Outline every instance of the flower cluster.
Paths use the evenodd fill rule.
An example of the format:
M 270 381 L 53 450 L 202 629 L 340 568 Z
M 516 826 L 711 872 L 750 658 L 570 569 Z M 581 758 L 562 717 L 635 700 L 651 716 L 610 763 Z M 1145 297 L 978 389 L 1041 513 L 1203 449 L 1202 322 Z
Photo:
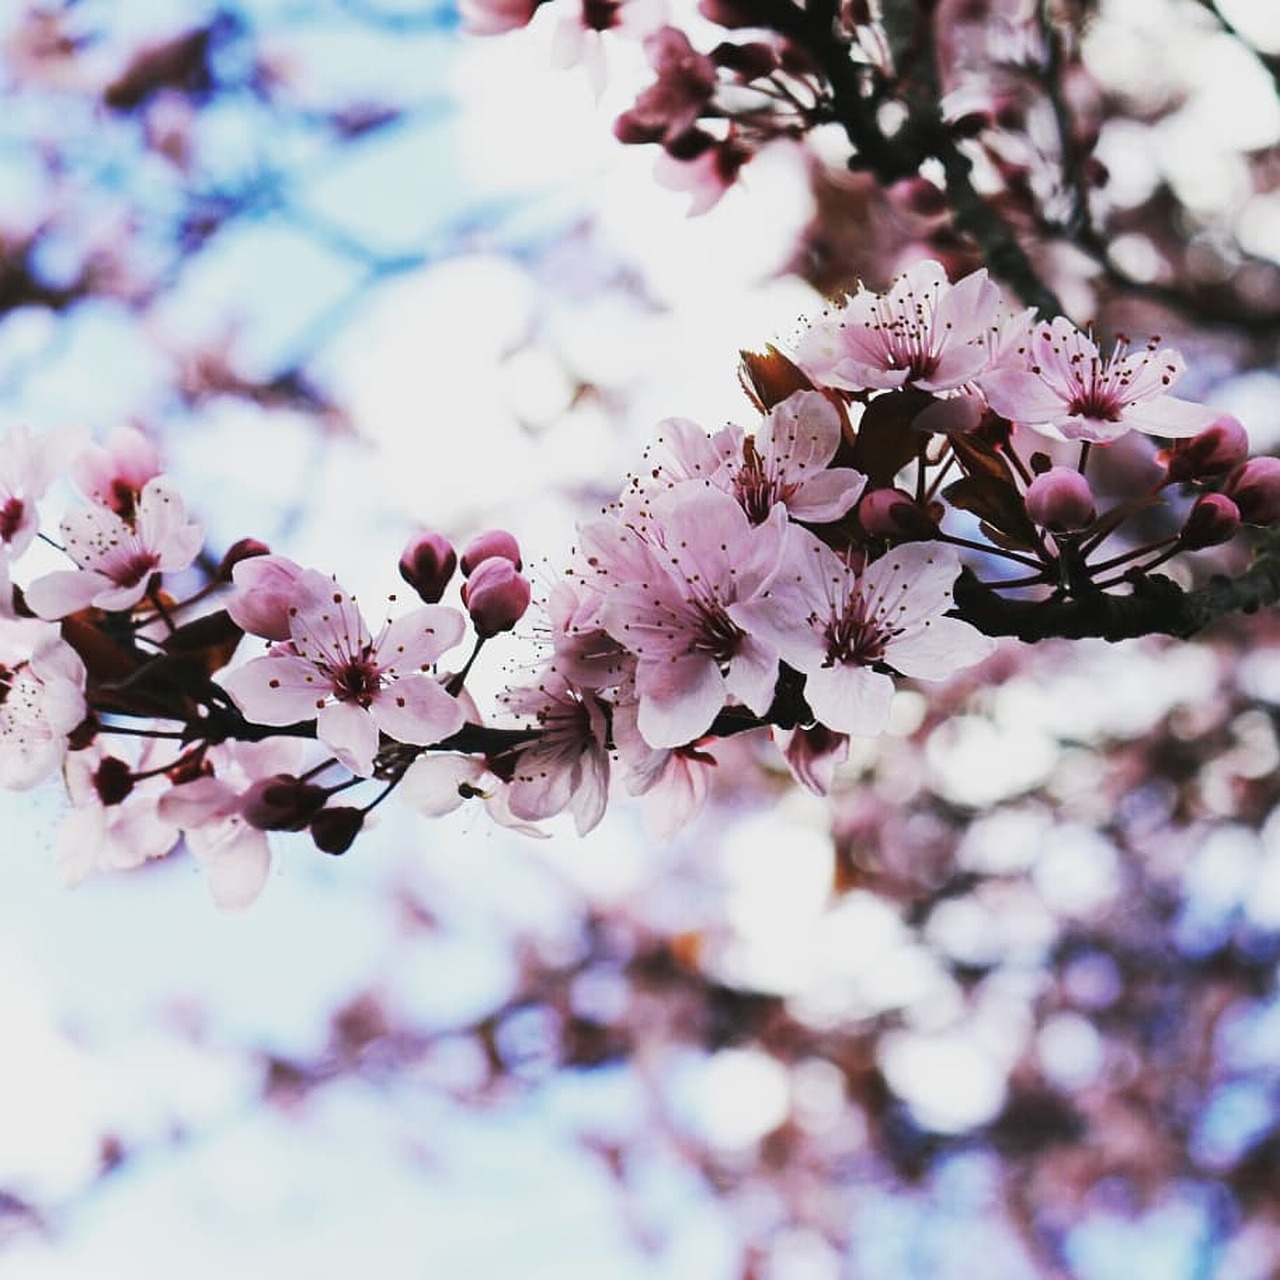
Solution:
M 1280 516 L 1280 459 L 1252 458 L 1240 423 L 1170 395 L 1183 362 L 1156 340 L 1136 355 L 1123 340 L 1108 354 L 1063 319 L 1046 323 L 1010 308 L 981 270 L 953 286 L 936 263 L 921 263 L 880 293 L 863 288 L 810 326 L 791 353 L 744 354 L 742 377 L 757 419 L 710 432 L 685 419 L 669 419 L 614 502 L 581 526 L 573 560 L 537 604 L 539 653 L 529 679 L 508 688 L 486 718 L 465 686 L 485 645 L 522 624 L 534 596 L 515 537 L 489 529 L 458 550 L 438 531 L 408 541 L 397 567 L 419 602 L 372 628 L 354 597 L 331 577 L 245 538 L 211 569 L 198 562 L 204 538 L 152 445 L 133 429 L 81 450 L 15 429 L 0 446 L 0 785 L 24 789 L 62 772 L 71 807 L 57 844 L 60 869 L 72 884 L 96 870 L 132 868 L 185 844 L 207 871 L 215 900 L 231 908 L 251 902 L 268 875 L 271 833 L 306 833 L 321 852 L 343 854 L 390 793 L 432 816 L 478 801 L 498 823 L 521 829 L 567 811 L 581 833 L 598 824 L 613 792 L 644 797 L 660 832 L 678 829 L 706 797 L 718 739 L 748 731 L 772 732 L 796 779 L 819 793 L 829 787 L 852 738 L 883 731 L 898 680 L 942 681 L 992 654 L 995 644 L 955 600 L 961 579 L 1033 607 L 1133 586 L 1174 554 L 1209 547 Z M 1150 449 L 1157 478 L 1143 491 L 1104 504 L 1089 482 L 1090 461 L 1130 429 L 1167 438 Z M 62 469 L 81 494 L 50 537 L 70 566 L 32 572 L 41 504 Z M 1129 517 L 1163 506 L 1174 518 L 1155 542 L 1125 542 Z M 1002 559 L 1019 567 L 1013 579 L 981 578 Z

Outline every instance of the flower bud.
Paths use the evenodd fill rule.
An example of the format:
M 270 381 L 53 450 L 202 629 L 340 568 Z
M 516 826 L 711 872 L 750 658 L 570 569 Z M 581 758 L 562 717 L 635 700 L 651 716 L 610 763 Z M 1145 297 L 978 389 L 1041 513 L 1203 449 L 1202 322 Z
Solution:
M 1176 441 L 1161 457 L 1167 468 L 1167 476 L 1170 481 L 1177 482 L 1227 474 L 1245 462 L 1248 456 L 1249 440 L 1243 425 L 1232 414 L 1220 414 L 1211 426 L 1193 437 Z
M 469 577 L 479 564 L 490 558 L 499 557 L 508 561 L 518 570 L 522 568 L 522 559 L 518 543 L 514 536 L 504 530 L 496 529 L 481 534 L 470 541 L 460 557 L 460 564 L 464 575 Z
M 232 570 L 233 593 L 225 606 L 234 622 L 246 632 L 276 641 L 286 640 L 290 637 L 289 610 L 295 603 L 296 586 L 302 567 L 286 557 L 270 554 L 240 560 Z
M 235 566 L 242 561 L 254 557 L 270 554 L 270 549 L 265 543 L 253 538 L 243 538 L 232 545 L 225 554 L 219 565 L 216 576 L 220 581 L 230 581 Z
M 897 488 L 883 488 L 870 491 L 863 496 L 857 510 L 858 519 L 867 534 L 895 541 L 924 540 L 935 537 L 937 533 L 937 525 L 927 512 L 909 495 Z
M 254 782 L 244 794 L 241 803 L 241 814 L 250 825 L 260 830 L 299 831 L 306 827 L 317 812 L 324 806 L 328 793 L 325 788 L 303 781 L 291 774 L 282 773 Z
M 1026 496 L 1026 509 L 1029 516 L 1035 523 L 1054 533 L 1070 533 L 1082 530 L 1092 522 L 1096 514 L 1093 496 L 1087 480 L 1080 472 L 1072 468 L 1056 466 L 1036 477 L 1029 486 Z
M 1234 536 L 1241 524 L 1240 511 L 1230 497 L 1220 493 L 1211 493 L 1200 496 L 1192 507 L 1179 537 L 1180 548 L 1187 550 L 1196 550 L 1224 543 Z
M 415 591 L 425 604 L 439 603 L 457 567 L 457 555 L 448 540 L 438 533 L 425 533 L 411 540 L 406 546 L 399 562 L 399 574 Z
M 1235 469 L 1228 477 L 1222 491 L 1232 498 L 1239 509 L 1241 520 L 1245 523 L 1260 526 L 1270 525 L 1280 518 L 1280 457 L 1263 456 L 1251 459 Z
M 105 756 L 92 776 L 93 786 L 103 806 L 108 807 L 122 803 L 132 792 L 134 785 L 134 776 L 131 768 L 124 760 L 111 756 Z
M 365 817 L 364 810 L 351 807 L 323 808 L 310 822 L 310 833 L 317 847 L 322 851 L 336 856 L 346 852 L 362 829 Z
M 492 556 L 477 564 L 462 591 L 462 598 L 479 636 L 489 638 L 514 627 L 526 611 L 531 600 L 531 586 L 508 558 Z

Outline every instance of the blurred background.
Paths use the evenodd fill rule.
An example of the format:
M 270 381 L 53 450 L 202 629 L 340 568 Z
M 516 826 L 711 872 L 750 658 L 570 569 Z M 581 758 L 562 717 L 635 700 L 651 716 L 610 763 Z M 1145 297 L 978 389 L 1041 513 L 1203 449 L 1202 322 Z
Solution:
M 185 853 L 66 891 L 51 853 L 64 802 L 58 790 L 0 795 L 0 1275 L 28 1280 L 337 1276 L 722 1280 L 1266 1280 L 1280 1273 L 1280 625 L 1266 615 L 1223 620 L 1194 642 L 1003 644 L 996 660 L 943 688 L 899 691 L 888 735 L 856 744 L 826 800 L 795 787 L 769 742 L 724 742 L 708 808 L 668 841 L 657 816 L 622 797 L 588 839 L 553 821 L 544 840 L 515 836 L 470 810 L 432 821 L 390 804 L 344 859 L 283 838 L 262 898 L 240 914 L 218 912 Z M 137 425 L 158 441 L 216 556 L 243 535 L 328 571 L 371 600 L 395 590 L 398 552 L 412 532 L 512 528 L 544 586 L 570 550 L 575 523 L 612 498 L 663 416 L 752 423 L 735 375 L 739 349 L 789 342 L 829 295 L 931 255 L 959 274 L 978 262 L 910 183 L 883 191 L 823 133 L 766 147 L 709 214 L 688 218 L 689 194 L 656 183 L 651 149 L 618 145 L 610 128 L 649 76 L 643 49 L 605 33 L 603 90 L 585 65 L 558 66 L 555 4 L 507 37 L 464 37 L 454 8 L 415 0 L 9 0 L 0 19 L 0 420 L 45 431 Z M 1260 453 L 1280 449 L 1280 19 L 1265 3 L 1117 0 L 1080 6 L 954 5 L 956 90 L 1002 104 L 981 138 L 987 183 L 1078 321 L 1173 341 L 1189 358 L 1185 391 L 1239 415 Z M 1036 18 L 1081 25 L 1059 81 L 1091 149 L 1095 242 L 1072 236 L 1061 104 L 1001 37 Z M 531 662 L 520 635 L 479 674 L 491 692 Z

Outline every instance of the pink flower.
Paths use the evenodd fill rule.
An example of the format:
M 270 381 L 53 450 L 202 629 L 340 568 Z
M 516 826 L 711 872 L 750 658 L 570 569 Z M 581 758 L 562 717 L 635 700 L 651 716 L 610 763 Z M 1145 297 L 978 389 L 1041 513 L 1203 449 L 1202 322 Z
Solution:
M 188 847 L 206 872 L 214 902 L 224 910 L 238 910 L 252 903 L 265 883 L 270 865 L 270 847 L 266 833 L 247 822 L 243 812 L 247 793 L 256 782 L 296 766 L 301 744 L 296 741 L 276 739 L 258 743 L 229 743 L 211 748 L 205 758 L 215 771 L 170 788 L 158 801 L 158 817 L 181 828 Z
M 631 795 L 643 797 L 646 817 L 659 839 L 668 840 L 694 817 L 705 802 L 710 770 L 716 766 L 716 759 L 696 745 L 674 748 L 652 748 L 638 730 L 636 702 L 625 702 L 614 707 L 612 717 L 613 735 L 624 770 L 626 788 Z
M 104 506 L 73 509 L 60 524 L 66 551 L 80 568 L 54 572 L 38 579 L 26 589 L 27 603 L 38 616 L 55 620 L 91 605 L 110 611 L 130 608 L 143 597 L 154 573 L 185 569 L 199 552 L 203 538 L 202 526 L 187 520 L 182 498 L 164 476 L 147 481 L 138 500 L 135 526 Z
M 1096 344 L 1062 316 L 1051 322 L 1037 324 L 1024 354 L 1025 368 L 998 363 L 978 379 L 991 407 L 1004 417 L 1058 438 L 1105 443 L 1118 438 L 1132 429 L 1159 436 L 1188 438 L 1209 427 L 1219 417 L 1215 410 L 1178 399 L 1167 393 L 1184 371 L 1183 359 L 1174 349 L 1159 348 L 1154 338 L 1141 353 L 1131 354 L 1123 338 L 1104 360 Z
M 814 523 L 837 521 L 856 503 L 866 484 L 866 476 L 851 468 L 829 466 L 842 440 L 841 416 L 833 404 L 817 391 L 799 391 L 773 408 L 754 437 L 742 436 L 735 460 L 728 467 L 729 488 L 753 523 L 763 523 L 776 503 L 784 505 L 793 520 Z
M 531 601 L 531 585 L 510 560 L 499 554 L 483 560 L 475 567 L 462 589 L 462 599 L 479 637 L 489 639 L 504 631 L 511 630 L 524 615 Z
M 678 158 L 666 151 L 659 155 L 654 167 L 654 176 L 658 184 L 673 191 L 688 193 L 692 199 L 686 213 L 691 218 L 710 211 L 734 184 L 741 169 L 752 157 L 752 151 L 733 135 L 717 141 L 708 137 L 705 144 L 691 156 Z
M 455 733 L 464 723 L 463 709 L 427 671 L 440 655 L 459 641 L 466 626 L 456 609 L 428 604 L 384 626 L 377 638 L 372 638 L 353 599 L 337 585 L 312 569 L 299 576 L 288 641 L 221 677 L 223 685 L 249 721 L 280 727 L 315 717 L 317 736 L 347 768 L 362 777 L 372 774 L 380 730 L 397 741 L 419 745 L 431 745 Z
M 910 543 L 894 548 L 857 574 L 824 544 L 803 529 L 792 526 L 783 563 L 755 599 L 730 607 L 733 621 L 774 642 L 785 661 L 806 676 L 804 694 L 818 722 L 839 733 L 871 736 L 884 729 L 894 681 L 876 667 L 884 665 L 907 677 L 940 680 L 992 653 L 994 642 L 963 621 L 945 616 L 951 605 L 951 588 L 961 566 L 954 549 L 934 543 Z
M 820 319 L 797 345 L 796 360 L 816 381 L 853 391 L 911 386 L 928 391 L 954 390 L 971 381 L 988 363 L 987 335 L 997 323 L 1001 308 L 999 290 L 981 269 L 952 286 L 939 262 L 923 260 L 897 279 L 884 296 L 861 288 L 841 308 Z
M 0 446 L 0 543 L 11 558 L 19 556 L 30 544 L 38 532 L 39 520 L 36 503 L 45 494 L 57 465 L 55 449 L 47 440 L 36 441 L 25 427 L 19 426 L 9 432 Z
M 829 793 L 834 780 L 836 768 L 847 760 L 849 751 L 849 737 L 845 734 L 837 733 L 820 724 L 789 730 L 774 729 L 773 736 L 782 752 L 793 777 L 815 795 L 825 796 Z
M 169 786 L 168 779 L 161 774 L 133 782 L 133 768 L 116 756 L 107 756 L 96 743 L 88 748 L 68 753 L 64 773 L 72 809 L 60 828 L 55 847 L 57 865 L 65 885 L 76 886 L 97 870 L 128 870 L 170 852 L 179 839 L 179 827 L 159 813 L 159 803 Z M 156 758 L 164 751 L 171 752 L 171 743 L 159 747 L 148 744 L 137 759 L 137 773 L 149 772 L 165 760 Z
M 782 548 L 786 509 L 775 505 L 768 522 L 752 527 L 738 502 L 722 491 L 691 484 L 659 496 L 653 505 L 655 523 L 644 562 L 610 591 L 600 615 L 606 630 L 637 657 L 635 688 L 639 699 L 638 728 L 651 747 L 678 747 L 704 735 L 729 695 L 739 699 L 758 715 L 766 712 L 777 680 L 777 645 L 749 632 L 732 620 L 731 605 L 751 600 L 777 564 Z
M 565 677 L 578 686 L 593 689 L 614 688 L 630 681 L 634 673 L 634 659 L 626 649 L 603 629 L 599 616 L 604 597 L 596 587 L 576 575 L 557 582 L 549 594 L 544 606 L 555 655 L 554 664 Z
M 159 452 L 155 445 L 134 427 L 121 427 L 112 432 L 105 446 L 91 445 L 72 463 L 71 471 L 72 479 L 83 494 L 93 502 L 113 512 L 130 524 L 134 521 L 139 498 L 147 483 L 160 475 L 162 470 Z
M 26 790 L 59 769 L 67 752 L 67 736 L 86 718 L 85 667 L 77 653 L 61 640 L 57 629 L 36 621 L 0 621 L 0 787 Z
M 657 75 L 656 81 L 640 93 L 634 105 L 620 117 L 615 125 L 615 133 L 623 142 L 674 142 L 695 126 L 715 95 L 718 83 L 717 69 L 711 59 L 695 50 L 682 30 L 664 25 L 645 40 L 645 51 Z
M 515 750 L 511 779 L 507 791 L 510 810 L 518 818 L 537 821 L 568 809 L 573 815 L 578 833 L 583 836 L 598 824 L 606 807 L 609 779 L 609 726 L 604 704 L 590 691 L 578 689 L 554 671 L 548 671 L 536 685 L 508 689 L 502 696 L 503 704 L 517 716 L 536 721 L 540 734 L 531 744 Z
M 1054 533 L 1070 533 L 1082 530 L 1095 519 L 1096 509 L 1092 491 L 1086 477 L 1075 468 L 1056 466 L 1035 477 L 1028 488 L 1025 499 L 1027 514 L 1036 523 Z

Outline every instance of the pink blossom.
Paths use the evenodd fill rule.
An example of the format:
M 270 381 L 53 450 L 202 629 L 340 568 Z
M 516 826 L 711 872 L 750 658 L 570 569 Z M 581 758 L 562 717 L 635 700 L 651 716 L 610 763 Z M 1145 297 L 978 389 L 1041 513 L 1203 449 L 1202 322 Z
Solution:
M 836 768 L 848 759 L 850 740 L 846 734 L 837 733 L 820 724 L 788 730 L 774 729 L 773 736 L 783 754 L 792 776 L 802 785 L 814 794 L 824 796 L 829 793 L 833 783 Z
M 270 847 L 266 833 L 247 822 L 244 812 L 246 797 L 256 781 L 296 767 L 302 744 L 295 741 L 276 739 L 258 743 L 229 743 L 211 748 L 205 758 L 213 771 L 171 788 L 158 802 L 158 817 L 179 826 L 189 849 L 206 872 L 215 905 L 226 910 L 240 910 L 255 900 L 265 883 L 270 865 Z
M 653 748 L 643 739 L 637 724 L 638 704 L 629 700 L 614 707 L 612 717 L 613 736 L 624 771 L 625 785 L 631 795 L 643 797 L 646 820 L 660 839 L 669 840 L 694 817 L 705 802 L 710 770 L 716 766 L 715 758 L 697 745 L 674 748 Z
M 134 767 L 114 756 L 107 756 L 96 743 L 88 748 L 68 753 L 64 771 L 68 794 L 73 807 L 65 818 L 56 838 L 55 853 L 60 876 L 68 886 L 76 886 L 95 871 L 129 870 L 170 852 L 179 839 L 179 826 L 159 813 L 159 804 L 170 783 L 162 774 L 146 778 L 135 783 L 128 781 L 134 772 L 149 772 L 164 761 L 160 754 L 173 750 L 168 742 L 161 747 L 147 744 Z M 117 776 L 127 780 L 123 797 L 116 793 Z
M 133 524 L 139 498 L 147 483 L 160 475 L 162 470 L 159 452 L 155 445 L 134 427 L 122 426 L 112 432 L 105 445 L 92 445 L 86 448 L 71 465 L 71 476 L 77 487 L 90 501 L 115 513 L 129 524 Z
M 776 505 L 766 523 L 752 527 L 740 505 L 725 492 L 693 485 L 682 486 L 654 500 L 655 529 L 647 560 L 610 592 L 601 614 L 606 631 L 637 656 L 635 687 L 639 699 L 638 726 L 645 740 L 653 747 L 679 747 L 703 735 L 730 695 L 744 702 L 755 714 L 764 714 L 771 702 L 777 677 L 777 645 L 747 631 L 731 618 L 732 605 L 751 600 L 776 565 L 781 553 L 786 510 Z
M 841 308 L 822 317 L 797 345 L 796 362 L 818 382 L 853 391 L 911 386 L 928 391 L 954 390 L 970 382 L 988 363 L 987 335 L 997 323 L 1001 308 L 999 290 L 981 269 L 952 286 L 940 264 L 926 259 L 898 278 L 883 296 L 861 287 Z
M 884 665 L 907 677 L 940 680 L 992 653 L 994 642 L 963 621 L 945 615 L 951 606 L 951 589 L 961 565 L 953 548 L 919 541 L 894 548 L 857 574 L 825 544 L 795 525 L 789 532 L 789 544 L 780 568 L 754 599 L 733 605 L 729 611 L 735 622 L 774 642 L 784 660 L 806 676 L 804 694 L 819 723 L 837 732 L 867 736 L 879 733 L 886 723 L 893 686 L 892 677 L 874 668 Z
M 315 717 L 317 736 L 351 772 L 364 776 L 372 774 L 380 730 L 399 742 L 430 745 L 455 733 L 464 723 L 463 709 L 428 672 L 434 661 L 461 638 L 466 625 L 456 609 L 428 604 L 384 626 L 377 638 L 372 638 L 354 600 L 340 587 L 314 570 L 304 570 L 297 581 L 297 601 L 290 615 L 290 639 L 222 677 L 223 685 L 246 717 L 257 724 L 283 726 Z
M 728 466 L 729 489 L 753 523 L 763 523 L 776 503 L 784 505 L 792 519 L 812 523 L 835 522 L 854 505 L 866 485 L 866 476 L 850 467 L 829 467 L 843 438 L 840 415 L 835 406 L 817 391 L 798 391 L 773 408 L 754 437 L 740 436 L 736 459 Z
M 440 601 L 458 565 L 458 556 L 448 540 L 438 533 L 428 532 L 414 537 L 405 547 L 398 564 L 401 577 L 412 587 L 424 603 L 434 604 Z
M 693 217 L 710 211 L 734 184 L 741 169 L 752 156 L 751 150 L 733 135 L 720 140 L 707 138 L 706 144 L 692 156 L 678 158 L 665 150 L 659 155 L 654 167 L 654 176 L 658 184 L 673 191 L 687 193 L 691 198 L 686 216 Z
M 486 639 L 513 628 L 527 610 L 531 597 L 531 585 L 510 560 L 502 556 L 492 556 L 477 564 L 462 589 L 462 599 L 478 635 Z
M 1233 470 L 1224 483 L 1222 491 L 1233 499 L 1244 523 L 1265 527 L 1280 519 L 1280 457 L 1261 456 L 1249 460 Z
M 657 75 L 656 81 L 640 93 L 633 106 L 620 117 L 615 125 L 615 133 L 624 142 L 673 142 L 695 126 L 714 96 L 718 83 L 717 69 L 711 59 L 694 49 L 684 31 L 665 25 L 645 40 L 645 51 Z
M 555 654 L 554 665 L 571 682 L 581 687 L 593 689 L 614 688 L 630 681 L 634 674 L 634 657 L 604 629 L 599 619 L 604 597 L 597 587 L 578 576 L 565 577 L 554 585 L 544 605 L 544 609 Z
M 1070 533 L 1082 530 L 1095 519 L 1096 509 L 1092 491 L 1086 478 L 1077 468 L 1057 466 L 1037 475 L 1028 488 L 1025 499 L 1027 514 L 1036 523 L 1054 533 Z
M 523 569 L 522 558 L 518 542 L 514 535 L 503 529 L 492 529 L 479 534 L 468 543 L 459 560 L 463 574 L 468 577 L 483 561 L 495 557 L 503 558 L 511 563 L 516 570 Z
M 516 749 L 507 794 L 511 812 L 520 819 L 539 820 L 569 809 L 580 836 L 597 826 L 605 810 L 609 780 L 609 726 L 604 704 L 591 691 L 579 689 L 550 669 L 536 685 L 508 689 L 502 696 L 503 704 L 515 715 L 535 721 L 540 732 L 530 745 Z
M 1215 410 L 1175 398 L 1168 391 L 1184 371 L 1184 361 L 1175 350 L 1160 347 L 1154 338 L 1141 353 L 1130 354 L 1127 342 L 1122 339 L 1105 359 L 1094 342 L 1061 316 L 1051 322 L 1037 324 L 1024 353 L 1025 368 L 998 363 L 978 380 L 992 408 L 1005 417 L 1058 438 L 1105 443 L 1118 438 L 1132 429 L 1159 436 L 1188 438 L 1209 427 L 1218 416 Z
M 57 466 L 56 447 L 47 440 L 35 440 L 25 426 L 19 426 L 9 431 L 0 447 L 0 543 L 11 558 L 16 558 L 29 546 L 38 532 L 39 519 L 36 503 L 45 494 Z
M 57 629 L 43 623 L 26 621 L 0 621 L 0 787 L 25 790 L 57 771 L 67 753 L 67 736 L 86 718 L 85 666 L 75 651 L 61 639 Z
M 187 520 L 182 498 L 164 476 L 147 481 L 138 500 L 135 526 L 105 507 L 84 507 L 69 512 L 60 525 L 66 551 L 80 568 L 53 572 L 38 579 L 26 589 L 27 603 L 38 616 L 55 620 L 91 605 L 106 610 L 127 610 L 143 597 L 154 573 L 185 569 L 199 552 L 204 535 L 201 526 Z

